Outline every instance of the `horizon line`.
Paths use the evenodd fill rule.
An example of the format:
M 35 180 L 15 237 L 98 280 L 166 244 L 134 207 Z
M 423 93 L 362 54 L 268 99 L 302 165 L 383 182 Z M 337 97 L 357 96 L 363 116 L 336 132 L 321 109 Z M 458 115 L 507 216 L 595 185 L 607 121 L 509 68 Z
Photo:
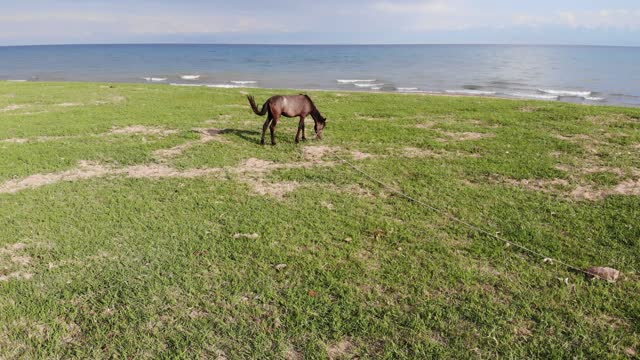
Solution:
M 26 44 L 18 44 L 8 45 L 0 44 L 0 47 L 22 47 L 55 46 L 111 46 L 134 45 L 218 45 L 253 46 L 547 46 L 570 47 L 615 47 L 636 48 L 640 47 L 640 45 L 623 45 L 601 44 L 583 44 L 561 43 L 244 43 L 222 42 L 139 42 L 123 43 L 115 42 L 113 43 L 56 43 L 48 44 L 44 43 Z

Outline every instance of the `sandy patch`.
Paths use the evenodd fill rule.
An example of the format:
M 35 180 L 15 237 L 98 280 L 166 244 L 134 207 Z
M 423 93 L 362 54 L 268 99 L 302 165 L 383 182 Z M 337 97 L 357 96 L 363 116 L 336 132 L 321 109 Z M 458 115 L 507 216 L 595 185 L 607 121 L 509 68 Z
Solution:
M 327 347 L 327 353 L 330 359 L 336 359 L 349 358 L 353 356 L 355 346 L 351 342 L 347 340 L 343 340 L 332 344 Z
M 209 142 L 214 140 L 223 142 L 227 142 L 226 140 L 218 136 L 224 132 L 224 130 L 216 129 L 203 129 L 197 128 L 192 130 L 199 133 L 201 137 L 197 140 L 191 141 L 181 144 L 169 149 L 163 149 L 157 150 L 152 154 L 161 161 L 170 159 L 179 156 L 187 150 L 191 148 L 200 144 L 205 144 Z
M 28 106 L 24 105 L 12 104 L 13 105 L 9 105 L 3 108 L 0 108 L 0 112 L 5 112 L 18 110 L 24 108 Z
M 292 347 L 290 346 L 285 353 L 285 359 L 288 360 L 304 360 L 304 355 L 300 352 L 296 350 Z
M 117 104 L 125 101 L 127 98 L 123 96 L 115 95 L 117 96 L 113 96 L 108 99 L 104 100 L 97 100 L 91 103 L 94 105 L 100 105 Z
M 237 233 L 232 237 L 235 239 L 245 238 L 248 239 L 257 239 L 259 238 L 259 234 L 255 233 L 250 233 L 246 234 L 242 233 Z
M 552 136 L 557 139 L 565 141 L 574 142 L 576 142 L 580 140 L 592 140 L 590 136 L 584 134 L 580 134 L 572 135 L 567 136 L 559 134 L 553 134 Z
M 640 121 L 640 119 L 629 116 L 625 114 L 608 114 L 604 115 L 593 115 L 587 116 L 583 119 L 596 125 L 607 125 L 615 123 L 626 122 L 636 122 Z
M 340 148 L 321 145 L 319 146 L 307 146 L 303 148 L 303 155 L 306 160 L 311 161 L 320 161 L 324 157 L 341 149 Z
M 19 144 L 28 142 L 29 140 L 30 139 L 22 138 L 8 138 L 10 139 L 6 139 L 0 140 L 0 142 L 7 143 L 19 143 Z
M 437 124 L 434 122 L 427 122 L 425 123 L 418 124 L 414 127 L 421 129 L 430 129 Z
M 518 111 L 524 113 L 529 113 L 539 111 L 541 108 L 533 106 L 524 106 L 520 108 L 519 107 Z
M 613 195 L 634 196 L 640 196 L 640 178 L 630 179 L 625 180 L 612 187 L 604 188 L 596 187 L 590 184 L 579 183 L 578 180 L 554 179 L 524 179 L 518 180 L 514 179 L 494 177 L 490 181 L 494 183 L 505 184 L 521 187 L 530 190 L 556 194 L 562 196 L 576 200 L 580 200 L 597 201 Z
M 82 136 L 38 136 L 31 138 L 15 138 L 0 140 L 0 142 L 11 143 L 23 144 L 29 142 L 42 142 L 55 141 L 73 138 L 78 138 Z
M 60 182 L 66 182 L 101 177 L 118 175 L 133 178 L 149 178 L 153 179 L 168 178 L 192 178 L 216 175 L 233 174 L 237 175 L 242 182 L 249 183 L 258 194 L 280 196 L 296 189 L 300 185 L 294 182 L 269 184 L 263 180 L 265 174 L 278 169 L 297 168 L 308 168 L 322 166 L 335 166 L 334 162 L 321 161 L 313 163 L 302 162 L 298 163 L 276 163 L 259 159 L 249 158 L 237 166 L 218 168 L 202 168 L 183 170 L 176 169 L 164 164 L 153 164 L 137 165 L 121 168 L 115 168 L 87 161 L 80 161 L 78 168 L 56 173 L 36 174 L 20 179 L 10 180 L 0 185 L 0 193 L 15 193 L 23 190 L 36 188 Z
M 331 203 L 324 201 L 323 202 L 322 200 L 321 205 L 324 207 L 330 210 L 334 210 L 335 208 L 335 206 Z
M 34 276 L 30 271 L 32 270 L 30 266 L 32 262 L 32 258 L 29 256 L 23 253 L 27 245 L 23 243 L 16 243 L 0 247 L 0 282 L 15 280 L 26 280 L 30 279 Z
M 63 181 L 72 181 L 97 177 L 104 176 L 109 173 L 109 169 L 99 165 L 89 162 L 81 161 L 78 168 L 58 173 L 42 174 L 35 174 L 22 179 L 10 180 L 0 185 L 0 193 L 14 193 L 22 190 L 39 187 Z
M 626 174 L 624 170 L 620 168 L 605 166 L 599 166 L 586 163 L 585 162 L 584 167 L 578 168 L 563 164 L 559 164 L 555 166 L 555 169 L 566 172 L 575 173 L 585 174 L 589 174 L 605 172 L 611 173 L 620 176 L 625 176 Z
M 351 151 L 351 154 L 355 160 L 362 160 L 374 157 L 374 155 L 366 153 L 365 153 L 355 150 L 356 151 Z
M 80 106 L 84 105 L 82 103 L 66 102 L 64 103 L 56 104 L 53 106 L 64 107 L 73 107 Z
M 250 105 L 236 104 L 227 104 L 225 105 L 220 105 L 221 107 L 236 108 L 246 108 Z
M 489 133 L 465 132 L 451 132 L 441 131 L 442 134 L 448 136 L 451 140 L 460 141 L 466 141 L 477 140 L 485 138 L 490 138 L 495 137 L 495 134 Z M 446 141 L 444 138 L 439 140 Z
M 283 199 L 285 195 L 294 191 L 301 186 L 296 182 L 283 182 L 269 183 L 262 181 L 254 179 L 249 180 L 245 179 L 244 181 L 249 184 L 254 192 L 260 195 L 266 196 L 266 195 L 281 199 Z
M 443 155 L 432 150 L 427 149 L 423 149 L 412 147 L 406 147 L 402 149 L 402 156 L 410 158 L 421 158 L 425 157 L 432 158 L 439 158 Z
M 121 128 L 114 128 L 107 134 L 116 135 L 128 134 L 145 135 L 151 135 L 166 136 L 177 133 L 179 131 L 174 129 L 169 129 L 158 127 L 149 127 L 142 125 L 134 125 Z

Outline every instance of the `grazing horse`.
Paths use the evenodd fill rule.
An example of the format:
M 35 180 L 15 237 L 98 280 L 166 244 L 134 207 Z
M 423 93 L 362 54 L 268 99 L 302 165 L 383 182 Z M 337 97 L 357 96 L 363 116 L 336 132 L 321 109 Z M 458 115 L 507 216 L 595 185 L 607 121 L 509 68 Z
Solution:
M 249 95 L 247 97 L 253 111 L 256 115 L 262 116 L 268 113 L 266 121 L 264 122 L 261 139 L 261 144 L 265 145 L 265 135 L 267 127 L 269 127 L 271 136 L 271 141 L 272 145 L 276 145 L 275 138 L 275 129 L 281 116 L 290 117 L 299 117 L 300 119 L 297 133 L 294 142 L 299 143 L 301 132 L 302 134 L 302 140 L 306 140 L 305 133 L 305 126 L 304 121 L 307 116 L 311 115 L 315 123 L 314 128 L 317 138 L 321 140 L 326 123 L 326 119 L 319 111 L 309 96 L 304 94 L 298 95 L 285 96 L 277 95 L 270 98 L 264 103 L 261 110 L 258 110 L 254 97 Z

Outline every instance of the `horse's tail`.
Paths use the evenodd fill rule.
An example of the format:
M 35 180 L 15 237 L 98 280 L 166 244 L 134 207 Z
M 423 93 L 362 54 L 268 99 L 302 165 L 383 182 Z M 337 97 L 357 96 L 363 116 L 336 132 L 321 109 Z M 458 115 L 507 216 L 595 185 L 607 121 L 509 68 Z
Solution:
M 250 95 L 247 95 L 248 100 L 254 113 L 257 115 L 262 116 L 266 114 L 268 110 L 268 101 L 264 103 L 264 104 L 261 110 L 258 110 L 254 97 Z

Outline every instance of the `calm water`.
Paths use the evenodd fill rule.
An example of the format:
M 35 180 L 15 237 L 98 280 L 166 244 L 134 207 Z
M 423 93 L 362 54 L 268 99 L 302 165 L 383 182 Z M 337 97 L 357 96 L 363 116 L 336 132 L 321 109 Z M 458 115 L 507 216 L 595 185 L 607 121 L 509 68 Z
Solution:
M 612 47 L 459 45 L 327 46 L 221 45 L 71 45 L 59 46 L 0 47 L 0 80 L 55 81 L 151 82 L 172 85 L 224 87 L 246 86 L 280 88 L 452 93 L 525 98 L 597 104 L 617 104 L 640 106 L 640 48 Z

